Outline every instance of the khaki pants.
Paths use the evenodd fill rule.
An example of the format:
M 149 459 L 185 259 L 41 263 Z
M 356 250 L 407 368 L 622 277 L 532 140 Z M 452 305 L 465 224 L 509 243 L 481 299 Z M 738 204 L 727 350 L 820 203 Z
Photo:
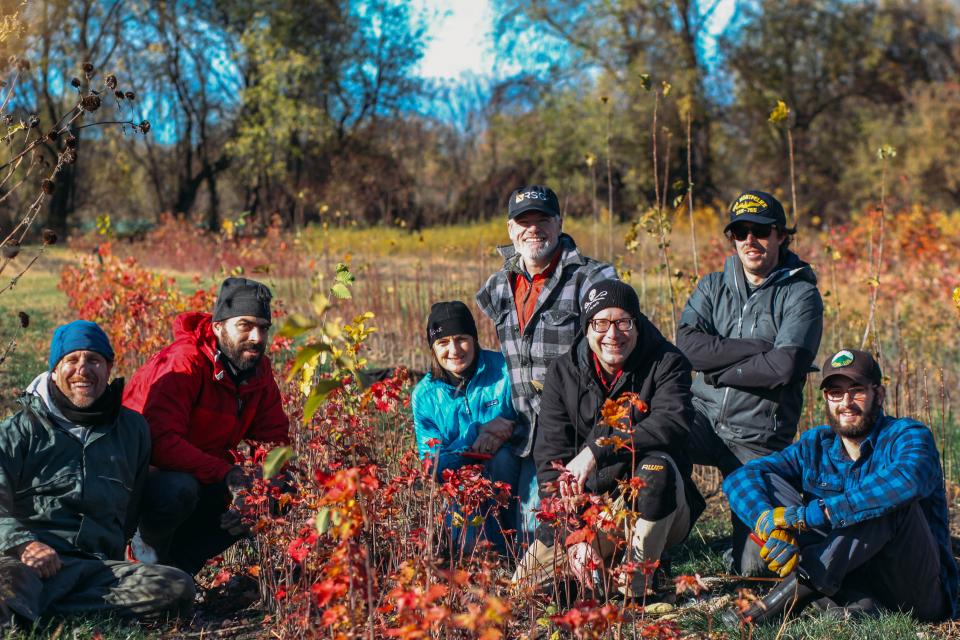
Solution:
M 631 536 L 625 521 L 614 540 L 607 534 L 600 532 L 595 539 L 593 546 L 609 569 L 619 541 L 630 538 L 628 561 L 639 562 L 659 559 L 665 550 L 682 542 L 688 534 L 691 527 L 691 512 L 685 496 L 683 479 L 670 456 L 662 452 L 650 452 L 647 456 L 656 456 L 664 459 L 674 475 L 677 508 L 665 517 L 655 521 L 637 518 Z M 530 546 L 518 565 L 512 579 L 513 583 L 524 588 L 540 588 L 554 580 L 563 581 L 572 576 L 568 563 L 566 550 L 562 545 L 550 545 L 538 539 Z M 642 596 L 645 576 L 641 573 L 634 575 L 630 591 Z M 624 508 L 625 498 L 621 495 L 614 502 L 612 511 L 616 512 Z

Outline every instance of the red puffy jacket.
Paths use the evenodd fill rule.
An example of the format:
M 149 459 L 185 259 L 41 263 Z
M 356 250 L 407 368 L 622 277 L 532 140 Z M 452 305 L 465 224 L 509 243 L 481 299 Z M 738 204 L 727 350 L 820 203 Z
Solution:
M 267 357 L 260 358 L 256 375 L 237 386 L 216 359 L 217 341 L 212 329 L 212 315 L 205 313 L 188 312 L 178 315 L 174 325 L 174 342 L 156 354 L 134 374 L 124 391 L 124 406 L 141 413 L 150 426 L 153 447 L 152 464 L 162 469 L 189 472 L 202 483 L 208 484 L 221 481 L 232 465 L 231 452 L 242 439 L 282 443 L 289 443 L 289 421 L 283 410 L 280 392 Z

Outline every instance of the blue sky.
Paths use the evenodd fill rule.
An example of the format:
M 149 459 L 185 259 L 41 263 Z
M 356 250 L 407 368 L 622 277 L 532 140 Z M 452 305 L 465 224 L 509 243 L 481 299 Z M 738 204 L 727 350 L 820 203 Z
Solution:
M 423 78 L 446 80 L 455 80 L 467 71 L 479 75 L 494 75 L 495 56 L 490 45 L 493 15 L 489 0 L 414 0 L 414 7 L 426 11 L 428 16 L 430 41 L 426 49 L 419 71 Z M 710 23 L 711 33 L 719 33 L 731 18 L 736 4 L 735 0 L 720 0 Z

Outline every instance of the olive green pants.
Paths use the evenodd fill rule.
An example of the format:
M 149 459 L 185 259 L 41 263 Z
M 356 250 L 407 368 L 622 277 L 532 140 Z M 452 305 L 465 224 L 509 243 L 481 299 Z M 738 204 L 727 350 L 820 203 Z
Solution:
M 62 567 L 53 577 L 43 579 L 33 570 L 15 558 L 7 557 L 0 559 L 0 606 L 8 619 L 12 612 L 32 621 L 42 616 L 56 616 L 107 613 L 123 617 L 143 617 L 168 611 L 175 615 L 190 608 L 196 593 L 192 577 L 178 569 L 168 566 L 82 558 L 61 555 Z

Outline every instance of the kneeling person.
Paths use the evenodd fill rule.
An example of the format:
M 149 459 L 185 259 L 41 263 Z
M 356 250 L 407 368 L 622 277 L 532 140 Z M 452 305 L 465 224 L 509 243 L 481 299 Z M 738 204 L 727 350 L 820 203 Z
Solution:
M 787 579 L 739 617 L 755 623 L 778 618 L 788 609 L 797 611 L 810 602 L 823 609 L 837 609 L 850 614 L 872 613 L 883 608 L 910 612 L 921 621 L 938 621 L 955 617 L 959 575 L 952 553 L 943 475 L 938 451 L 930 428 L 910 418 L 894 418 L 883 414 L 885 393 L 880 368 L 870 353 L 843 349 L 824 361 L 822 385 L 829 424 L 806 431 L 799 440 L 782 451 L 752 461 L 730 475 L 723 485 L 732 509 L 745 522 L 755 523 L 755 535 L 765 542 L 761 553 L 771 569 Z
M 244 491 L 254 480 L 232 461 L 238 443 L 242 440 L 288 444 L 289 421 L 283 410 L 280 391 L 265 353 L 271 321 L 271 293 L 265 285 L 249 279 L 229 277 L 223 282 L 212 314 L 188 312 L 177 317 L 174 329 L 175 341 L 160 351 L 135 373 L 124 395 L 124 405 L 143 414 L 149 424 L 153 445 L 152 469 L 147 484 L 140 533 L 144 542 L 155 551 L 160 560 L 194 574 L 209 560 L 249 533 L 239 510 Z
M 124 548 L 136 524 L 136 510 L 146 477 L 150 453 L 149 427 L 140 415 L 121 406 L 123 379 L 108 384 L 114 356 L 106 334 L 94 323 L 80 320 L 56 328 L 49 356 L 49 370 L 36 377 L 19 401 L 23 408 L 0 424 L 0 605 L 5 615 L 13 613 L 32 622 L 42 615 L 108 613 L 132 618 L 191 607 L 195 587 L 190 576 L 174 567 L 124 562 Z
M 618 482 L 636 476 L 645 482 L 633 507 L 640 514 L 628 544 L 628 562 L 658 561 L 662 553 L 685 539 L 705 505 L 691 478 L 692 466 L 685 453 L 685 444 L 693 412 L 691 400 L 691 365 L 640 311 L 638 296 L 629 284 L 607 279 L 591 287 L 581 304 L 583 329 L 570 350 L 551 364 L 545 382 L 534 448 L 534 456 L 542 500 L 558 483 L 561 498 L 575 498 L 585 492 L 613 496 L 619 492 Z M 568 571 L 586 585 L 597 581 L 587 578 L 591 568 L 613 559 L 613 545 L 579 542 L 558 553 L 554 548 L 557 537 L 551 525 L 544 523 L 537 529 L 537 538 L 518 567 L 513 580 L 543 584 Z M 647 410 L 632 409 L 630 433 L 613 429 L 603 421 L 601 409 L 606 401 L 630 392 L 648 406 Z M 629 438 L 634 453 L 597 441 L 616 435 Z M 629 593 L 640 598 L 646 587 L 642 573 L 636 571 Z M 562 475 L 555 462 L 566 465 Z

